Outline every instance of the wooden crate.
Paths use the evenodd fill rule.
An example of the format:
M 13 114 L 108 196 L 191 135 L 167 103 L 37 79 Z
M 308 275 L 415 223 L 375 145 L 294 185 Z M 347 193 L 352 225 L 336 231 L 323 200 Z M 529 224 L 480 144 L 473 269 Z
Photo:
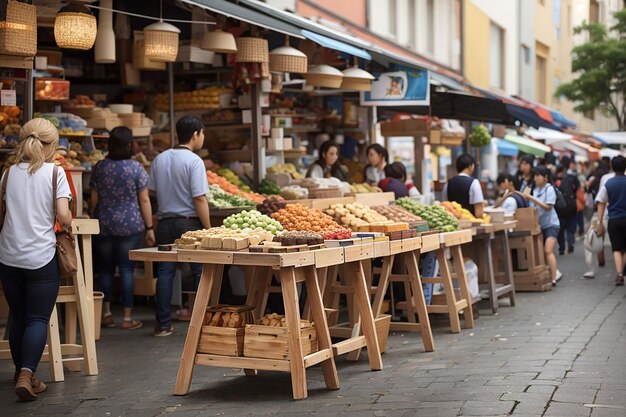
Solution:
M 516 210 L 514 218 L 518 222 L 517 225 L 516 230 L 530 230 L 532 235 L 536 234 L 541 233 L 539 222 L 537 209 L 533 207 L 527 208 L 521 208 Z
M 198 353 L 212 354 L 228 356 L 243 356 L 244 350 L 244 342 L 245 328 L 234 328 L 211 326 L 202 326 L 199 344 L 197 349 Z
M 256 358 L 289 360 L 288 329 L 283 327 L 277 327 L 257 325 L 246 325 L 245 329 L 244 346 L 244 356 Z M 300 328 L 303 355 L 306 356 L 318 350 L 317 336 L 315 327 Z
M 390 329 L 391 321 L 391 315 L 385 314 L 375 319 L 375 326 L 378 340 L 381 353 L 386 351 L 388 343 L 388 338 Z
M 552 287 L 550 272 L 548 266 L 540 266 L 530 271 L 524 271 L 514 272 L 513 274 L 516 291 L 523 292 L 537 292 L 550 291 Z

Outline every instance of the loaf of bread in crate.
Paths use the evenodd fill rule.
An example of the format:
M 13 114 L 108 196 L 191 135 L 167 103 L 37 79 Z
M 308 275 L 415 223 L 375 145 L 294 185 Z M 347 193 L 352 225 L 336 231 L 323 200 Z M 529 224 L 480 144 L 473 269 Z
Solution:
M 261 325 L 273 327 L 287 327 L 286 319 L 284 315 L 279 315 L 275 313 L 270 313 L 272 314 L 267 314 L 258 321 L 258 324 Z M 314 326 L 314 324 L 308 320 L 302 319 L 300 321 L 300 328 L 309 328 Z
M 246 323 L 245 312 L 229 311 L 207 311 L 205 314 L 204 325 L 214 326 L 218 327 L 239 328 L 243 328 Z M 235 309 L 237 308 L 231 307 L 226 307 L 225 309 Z M 221 307 L 216 307 L 215 309 Z

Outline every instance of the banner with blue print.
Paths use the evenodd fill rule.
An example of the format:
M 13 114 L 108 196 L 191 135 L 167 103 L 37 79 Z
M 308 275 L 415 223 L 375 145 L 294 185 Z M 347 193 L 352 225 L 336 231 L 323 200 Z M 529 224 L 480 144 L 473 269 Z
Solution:
M 417 69 L 396 65 L 392 65 L 389 72 L 379 73 L 372 74 L 376 77 L 372 84 L 372 92 L 361 92 L 361 105 L 368 106 L 428 106 L 430 103 L 430 90 L 429 73 L 427 70 Z

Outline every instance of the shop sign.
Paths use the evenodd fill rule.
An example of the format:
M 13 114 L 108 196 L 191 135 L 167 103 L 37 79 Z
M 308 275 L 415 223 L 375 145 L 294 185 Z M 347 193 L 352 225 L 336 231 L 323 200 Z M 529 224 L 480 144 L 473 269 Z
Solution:
M 0 105 L 3 106 L 16 106 L 16 91 L 14 90 L 0 90 Z
M 372 83 L 372 90 L 370 91 L 361 93 L 361 105 L 370 106 L 429 106 L 430 91 L 429 72 L 426 70 L 415 69 L 407 67 L 395 65 L 390 67 L 391 71 L 383 73 L 373 74 L 377 78 Z

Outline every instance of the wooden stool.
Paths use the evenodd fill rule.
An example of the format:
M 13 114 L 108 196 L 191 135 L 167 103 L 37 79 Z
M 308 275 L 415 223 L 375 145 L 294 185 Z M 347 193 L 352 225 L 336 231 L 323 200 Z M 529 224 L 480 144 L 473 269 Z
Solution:
M 552 289 L 552 285 L 550 272 L 545 260 L 544 243 L 543 236 L 541 232 L 526 230 L 516 230 L 509 234 L 510 249 L 514 267 L 513 275 L 516 291 L 548 291 Z
M 72 285 L 60 285 L 56 303 L 65 303 L 66 322 L 65 327 L 65 343 L 61 344 L 57 309 L 56 304 L 52 312 L 48 326 L 48 343 L 41 358 L 50 362 L 52 381 L 57 382 L 64 380 L 63 364 L 73 371 L 80 371 L 80 362 L 84 362 L 85 371 L 86 375 L 98 375 L 98 370 L 95 343 L 95 314 L 93 300 L 93 281 L 91 236 L 99 233 L 99 225 L 97 220 L 91 220 L 75 219 L 72 224 L 72 231 L 75 239 L 78 270 L 72 280 Z M 8 347 L 8 341 L 0 341 L 0 359 L 6 359 L 11 357 Z M 77 345 L 77 319 L 79 324 L 82 345 Z

